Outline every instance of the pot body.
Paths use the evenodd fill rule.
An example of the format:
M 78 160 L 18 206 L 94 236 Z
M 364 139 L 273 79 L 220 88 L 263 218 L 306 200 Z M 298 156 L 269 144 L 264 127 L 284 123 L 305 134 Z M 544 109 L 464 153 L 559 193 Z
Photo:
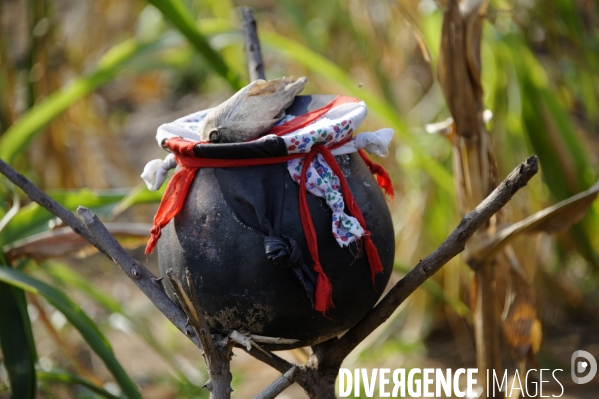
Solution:
M 324 200 L 306 192 L 307 200 L 318 239 L 320 262 L 331 283 L 335 308 L 327 312 L 327 317 L 314 310 L 304 288 L 291 269 L 273 265 L 266 257 L 263 236 L 241 224 L 230 211 L 222 195 L 214 169 L 205 168 L 198 171 L 190 189 L 183 209 L 163 230 L 158 245 L 158 258 L 161 275 L 171 268 L 185 286 L 185 268 L 189 269 L 195 288 L 212 329 L 246 330 L 259 335 L 297 339 L 298 343 L 291 345 L 265 345 L 266 349 L 275 350 L 313 345 L 338 335 L 360 321 L 374 305 L 383 292 L 391 274 L 394 256 L 394 233 L 390 214 L 383 193 L 358 153 L 336 157 L 355 199 L 361 210 L 385 271 L 377 274 L 373 283 L 367 258 L 357 242 L 341 249 L 332 235 L 332 214 Z M 284 210 L 280 233 L 293 238 L 301 249 L 305 263 L 312 267 L 311 260 L 301 224 L 298 206 L 298 185 L 286 173 L 283 190 Z M 165 284 L 169 296 L 174 299 L 170 286 Z

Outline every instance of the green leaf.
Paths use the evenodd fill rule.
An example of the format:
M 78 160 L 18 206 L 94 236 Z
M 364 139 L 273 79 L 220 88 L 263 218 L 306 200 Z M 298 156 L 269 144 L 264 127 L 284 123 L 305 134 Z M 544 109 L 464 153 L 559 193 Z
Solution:
M 53 371 L 48 372 L 42 371 L 37 371 L 37 377 L 39 381 L 51 382 L 55 382 L 72 385 L 79 385 L 87 388 L 93 392 L 105 398 L 112 399 L 120 399 L 119 397 L 114 395 L 102 388 L 97 386 L 91 382 L 85 379 L 69 373 L 60 371 Z
M 98 289 L 97 285 L 80 275 L 64 264 L 51 261 L 46 261 L 42 263 L 42 269 L 52 277 L 59 286 L 63 286 L 70 292 L 74 288 L 84 293 L 94 300 L 99 304 L 111 312 L 125 314 L 124 310 L 119 301 L 109 294 Z
M 509 35 L 504 38 L 505 53 L 510 53 L 516 72 L 523 98 L 522 103 L 522 119 L 526 134 L 532 148 L 539 158 L 545 182 L 556 199 L 563 200 L 589 188 L 596 179 L 589 150 L 576 128 L 567 108 L 554 93 L 543 67 L 519 36 Z M 570 232 L 579 252 L 597 267 L 599 267 L 599 258 L 590 240 L 597 232 L 596 223 L 586 223 L 574 225 Z M 587 215 L 587 220 L 597 221 L 599 216 L 592 207 Z
M 110 217 L 113 218 L 124 212 L 132 206 L 137 204 L 152 203 L 159 203 L 161 200 L 166 186 L 166 182 L 160 190 L 153 192 L 148 189 L 144 183 L 143 183 L 133 188 L 121 201 L 116 204 L 112 210 Z
M 171 366 L 180 380 L 189 381 L 181 365 L 174 361 L 171 352 L 165 346 L 163 340 L 159 340 L 154 336 L 152 326 L 156 321 L 152 319 L 148 319 L 130 314 L 113 296 L 99 289 L 87 279 L 65 265 L 54 261 L 46 261 L 42 263 L 42 270 L 48 273 L 57 285 L 67 290 L 71 291 L 75 289 L 83 293 L 112 313 L 116 313 L 122 315 L 130 322 L 134 332 L 139 336 L 163 358 L 165 362 Z
M 69 297 L 59 290 L 47 284 L 16 270 L 5 268 L 0 268 L 0 280 L 6 283 L 37 295 L 41 295 L 66 317 L 69 322 L 78 330 L 86 341 L 94 351 L 102 360 L 108 369 L 112 374 L 126 396 L 130 398 L 141 398 L 141 395 L 133 381 L 132 381 L 116 358 L 109 343 L 95 324 Z
M 63 190 L 49 191 L 48 194 L 61 205 L 70 210 L 74 210 L 80 205 L 88 207 L 101 216 L 104 215 L 109 215 L 113 207 L 129 193 L 131 189 L 122 189 L 95 191 L 87 189 L 79 190 Z M 11 220 L 0 234 L 0 245 L 5 245 L 34 234 L 48 230 L 48 222 L 56 217 L 51 214 L 44 208 L 35 203 L 31 203 L 21 209 Z
M 467 305 L 458 298 L 456 298 L 446 295 L 441 285 L 432 279 L 427 279 L 422 286 L 434 296 L 441 300 L 451 307 L 457 314 L 467 319 L 471 319 L 471 314 L 470 310 Z M 404 265 L 395 262 L 393 268 L 405 274 L 409 273 L 411 270 L 410 268 Z
M 97 190 L 82 189 L 78 190 L 54 190 L 47 192 L 52 198 L 69 210 L 74 210 L 79 206 L 85 206 L 91 209 L 100 216 L 112 219 L 134 205 L 161 202 L 165 184 L 161 190 L 154 192 L 148 191 L 144 184 L 131 189 L 127 188 L 121 189 Z M 4 229 L 0 229 L 0 246 L 5 245 L 41 232 L 47 231 L 49 227 L 47 223 L 56 217 L 36 203 L 32 203 L 22 208 L 11 219 Z
M 25 295 L 22 290 L 7 284 L 0 282 L 0 344 L 11 387 L 11 398 L 27 399 L 36 397 L 36 385 L 35 362 L 37 358 L 29 316 L 27 311 Z M 10 270 L 5 267 L 0 267 L 0 270 Z
M 205 37 L 200 31 L 191 15 L 191 13 L 182 0 L 146 0 L 151 4 L 160 10 L 166 19 L 172 23 L 189 41 L 204 58 L 210 67 L 218 74 L 227 80 L 232 89 L 236 91 L 242 87 L 241 79 L 225 62 L 223 58 L 218 52 L 214 50 Z
M 102 85 L 113 79 L 122 69 L 122 65 L 136 56 L 151 48 L 155 43 L 139 44 L 134 40 L 130 39 L 119 44 L 110 49 L 100 60 L 95 70 L 85 75 L 75 78 L 63 88 L 54 92 L 33 107 L 10 127 L 6 131 L 0 138 L 0 157 L 10 164 L 14 162 L 16 156 L 20 153 L 42 128 L 71 105 Z

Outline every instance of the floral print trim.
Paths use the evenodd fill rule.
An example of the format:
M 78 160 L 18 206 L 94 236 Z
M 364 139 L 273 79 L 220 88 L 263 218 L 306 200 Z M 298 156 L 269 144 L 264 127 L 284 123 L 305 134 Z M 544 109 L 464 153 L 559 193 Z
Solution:
M 341 121 L 330 121 L 329 119 L 330 124 L 312 129 L 306 132 L 298 133 L 295 132 L 282 137 L 284 138 L 286 144 L 288 153 L 308 153 L 314 144 L 332 144 L 340 142 L 347 137 L 352 135 L 354 131 L 352 119 L 345 119 Z
M 288 153 L 308 153 L 315 144 L 321 144 L 330 147 L 351 136 L 355 130 L 365 117 L 366 113 L 366 108 L 363 102 L 344 104 L 331 110 L 317 121 L 303 128 L 282 137 L 285 141 Z M 307 169 L 306 182 L 306 188 L 311 194 L 323 198 L 332 211 L 332 228 L 333 236 L 342 248 L 364 235 L 364 229 L 354 217 L 347 215 L 344 211 L 345 205 L 338 178 L 331 170 L 320 154 L 313 158 L 312 165 Z M 288 170 L 293 180 L 299 184 L 304 157 L 288 161 Z
M 340 183 L 338 177 L 331 171 L 329 166 L 319 153 L 313 160 L 306 172 L 306 189 L 313 195 L 323 198 L 332 211 L 332 228 L 333 236 L 341 247 L 348 245 L 364 234 L 364 230 L 357 220 L 353 217 L 348 215 L 344 212 L 344 200 L 340 190 Z M 292 177 L 295 182 L 300 184 L 301 172 L 304 162 L 304 158 L 298 158 L 288 162 L 288 170 L 293 170 Z

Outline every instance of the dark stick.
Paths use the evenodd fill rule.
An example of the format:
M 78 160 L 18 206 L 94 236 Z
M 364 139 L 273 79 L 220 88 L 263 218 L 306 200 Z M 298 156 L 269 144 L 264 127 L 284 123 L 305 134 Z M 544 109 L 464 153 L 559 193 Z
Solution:
M 265 79 L 265 71 L 257 31 L 257 27 L 252 8 L 247 7 L 239 7 L 243 30 L 244 40 L 250 81 L 254 81 L 260 79 Z
M 98 244 L 103 250 L 123 271 L 167 318 L 198 347 L 201 347 L 198 338 L 187 325 L 187 318 L 184 312 L 174 303 L 170 299 L 165 292 L 160 279 L 158 279 L 146 268 L 131 257 L 108 231 L 95 214 L 85 207 L 80 206 L 77 211 L 78 214 L 89 231 L 96 239 Z
M 268 365 L 282 373 L 284 373 L 295 365 L 271 352 L 265 353 L 254 348 L 248 353 L 258 360 Z M 309 370 L 310 374 L 306 372 L 307 370 L 305 366 L 301 366 L 298 374 L 295 379 L 295 382 L 299 384 L 306 392 L 310 392 L 315 383 L 315 378 L 316 370 Z
M 198 332 L 200 337 L 200 341 L 206 354 L 216 350 L 216 346 L 211 334 L 210 331 L 209 325 L 204 315 L 204 310 L 197 296 L 191 276 L 187 267 L 185 271 L 187 285 L 189 290 L 189 298 L 191 302 L 191 306 L 195 313 L 196 324 L 199 326 Z M 169 273 L 167 270 L 167 275 L 170 279 Z M 169 269 L 169 270 L 172 275 L 172 269 Z
M 188 270 L 186 270 L 186 277 L 189 290 L 189 295 L 175 275 L 172 269 L 168 269 L 166 273 L 168 279 L 178 299 L 178 300 L 200 340 L 203 350 L 202 354 L 207 367 L 210 379 L 204 386 L 210 391 L 210 397 L 214 399 L 229 399 L 232 391 L 230 385 L 232 378 L 230 371 L 230 349 L 226 343 L 222 344 L 223 340 L 215 340 L 211 334 L 208 324 L 204 316 L 202 308 L 194 290 Z
M 87 226 L 72 213 L 54 200 L 0 158 L 0 172 L 21 189 L 34 201 L 54 215 L 58 217 L 78 234 L 100 251 L 117 263 L 120 267 L 165 316 L 197 346 L 201 347 L 198 338 L 187 325 L 187 318 L 181 309 L 168 298 L 160 282 L 150 271 L 130 257 L 99 220 L 91 211 L 83 207 L 79 207 L 78 212 L 88 224 Z
M 265 353 L 256 349 L 252 347 L 251 351 L 248 352 L 250 355 L 277 370 L 282 373 L 285 372 L 295 365 L 282 358 L 273 353 Z
M 514 169 L 503 182 L 482 202 L 472 211 L 465 216 L 453 232 L 433 253 L 423 260 L 401 280 L 396 284 L 371 312 L 355 326 L 349 330 L 339 339 L 333 339 L 314 346 L 312 355 L 297 377 L 296 382 L 301 385 L 311 398 L 334 398 L 334 384 L 338 370 L 344 358 L 375 329 L 388 319 L 405 299 L 452 258 L 464 250 L 466 243 L 476 231 L 480 228 L 498 211 L 506 204 L 518 190 L 525 186 L 538 170 L 538 157 L 531 156 Z M 272 358 L 259 351 L 252 350 L 248 352 L 257 359 L 282 372 L 292 366 L 289 362 L 277 357 Z
M 59 204 L 36 186 L 24 176 L 15 170 L 0 158 L 0 172 L 4 175 L 13 183 L 24 191 L 28 195 L 30 199 L 34 201 L 54 215 L 58 217 L 65 223 L 71 227 L 75 232 L 101 251 L 105 253 L 91 233 L 87 230 L 82 222 L 71 212 Z
M 339 364 L 358 344 L 380 325 L 387 320 L 402 302 L 421 285 L 451 259 L 464 250 L 466 243 L 474 233 L 481 227 L 498 211 L 506 204 L 519 189 L 525 186 L 528 182 L 538 171 L 538 160 L 537 156 L 531 156 L 514 169 L 502 183 L 480 204 L 463 218 L 457 227 L 451 234 L 436 250 L 423 260 L 401 280 L 397 283 L 370 313 L 332 345 L 327 352 Z
M 286 372 L 280 377 L 276 380 L 258 395 L 253 399 L 273 399 L 291 385 L 295 380 L 300 370 L 296 365 Z

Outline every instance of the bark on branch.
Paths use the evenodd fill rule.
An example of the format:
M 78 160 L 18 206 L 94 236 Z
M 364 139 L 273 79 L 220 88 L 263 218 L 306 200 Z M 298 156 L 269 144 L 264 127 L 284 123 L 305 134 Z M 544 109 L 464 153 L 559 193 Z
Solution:
M 258 395 L 253 399 L 273 399 L 291 385 L 295 380 L 300 370 L 296 365 L 286 372 L 280 377 L 276 380 Z
M 245 48 L 250 81 L 254 81 L 260 79 L 265 79 L 265 72 L 264 63 L 262 57 L 260 45 L 257 32 L 257 26 L 252 9 L 248 7 L 240 7 L 239 10 L 242 23 Z
M 185 290 L 183 286 L 176 276 L 172 269 L 168 269 L 166 273 L 169 281 L 181 306 L 200 341 L 203 349 L 203 357 L 206 364 L 210 379 L 204 386 L 210 391 L 210 397 L 214 399 L 225 399 L 230 398 L 232 390 L 230 385 L 232 380 L 232 376 L 230 370 L 230 359 L 232 347 L 228 345 L 227 337 L 212 335 L 208 323 L 205 318 L 203 308 L 198 299 L 188 270 L 186 270 L 186 278 L 189 291 L 189 295 Z
M 525 186 L 528 182 L 538 171 L 538 160 L 537 156 L 531 156 L 514 169 L 500 185 L 481 203 L 473 210 L 464 217 L 456 228 L 450 235 L 434 252 L 418 263 L 416 267 L 397 283 L 369 314 L 333 344 L 329 352 L 341 361 L 365 338 L 380 325 L 387 320 L 402 302 L 421 285 L 451 259 L 464 250 L 465 245 L 475 231 L 484 226 L 487 221 L 508 202 L 519 189 Z
M 187 318 L 183 311 L 174 303 L 170 299 L 165 292 L 159 280 L 147 269 L 132 258 L 120 245 L 99 220 L 95 214 L 85 207 L 79 207 L 78 212 L 83 221 L 79 220 L 75 215 L 42 191 L 29 180 L 5 162 L 0 159 L 0 172 L 21 189 L 34 201 L 54 215 L 58 217 L 74 231 L 99 250 L 114 261 L 167 318 L 197 346 L 200 347 L 199 340 L 187 323 Z
M 59 218 L 87 241 L 101 251 L 105 253 L 91 233 L 86 229 L 84 225 L 74 214 L 59 204 L 53 199 L 41 190 L 34 184 L 4 161 L 0 158 L 0 172 L 4 175 L 14 184 L 23 190 L 27 194 L 30 199 L 34 201 L 54 215 Z

